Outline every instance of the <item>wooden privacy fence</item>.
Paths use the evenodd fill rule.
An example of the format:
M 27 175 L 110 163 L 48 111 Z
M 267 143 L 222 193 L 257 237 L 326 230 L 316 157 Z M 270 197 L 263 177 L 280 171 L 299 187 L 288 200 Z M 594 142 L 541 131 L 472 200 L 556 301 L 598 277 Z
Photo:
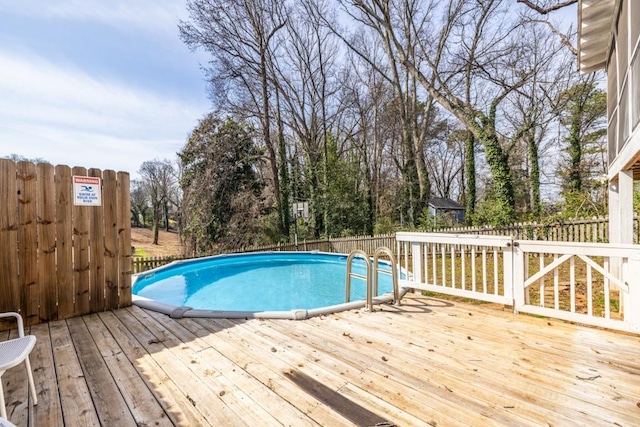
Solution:
M 33 324 L 131 305 L 131 241 L 129 173 L 109 170 L 89 169 L 42 163 L 16 162 L 0 158 L 0 311 L 19 311 L 29 324 Z M 101 177 L 101 206 L 74 206 L 73 176 Z

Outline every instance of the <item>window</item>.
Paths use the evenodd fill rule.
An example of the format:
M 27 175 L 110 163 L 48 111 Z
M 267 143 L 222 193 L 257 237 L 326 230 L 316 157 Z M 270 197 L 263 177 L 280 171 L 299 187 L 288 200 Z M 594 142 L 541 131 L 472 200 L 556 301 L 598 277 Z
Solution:
M 609 62 L 607 68 L 607 75 L 608 79 L 607 90 L 607 104 L 608 118 L 611 117 L 616 107 L 618 102 L 617 79 L 616 54 L 615 43 L 612 50 L 610 55 Z
M 629 31 L 630 37 L 631 48 L 638 48 L 638 43 L 640 40 L 640 3 L 636 0 L 629 0 L 625 2 L 629 4 L 630 12 L 630 22 L 631 22 Z
M 611 120 L 608 127 L 608 154 L 609 164 L 611 164 L 615 158 L 617 154 L 617 147 L 616 143 L 617 137 L 617 109 L 612 114 Z
M 619 71 L 619 80 L 623 81 L 625 74 L 626 76 L 629 56 L 628 48 L 629 48 L 629 31 L 628 25 L 629 5 L 629 1 L 623 1 L 618 23 L 617 27 L 618 39 Z
M 632 109 L 631 107 L 632 114 L 631 118 L 632 128 L 633 130 L 637 126 L 640 121 L 640 49 L 637 49 L 632 64 L 631 74 L 632 78 L 632 88 L 633 92 L 632 99 Z
M 621 92 L 621 97 L 619 107 L 619 118 L 620 126 L 619 133 L 620 139 L 619 144 L 618 151 L 620 151 L 626 142 L 630 134 L 629 129 L 629 114 L 630 110 L 629 105 L 629 85 L 627 80 L 624 85 Z

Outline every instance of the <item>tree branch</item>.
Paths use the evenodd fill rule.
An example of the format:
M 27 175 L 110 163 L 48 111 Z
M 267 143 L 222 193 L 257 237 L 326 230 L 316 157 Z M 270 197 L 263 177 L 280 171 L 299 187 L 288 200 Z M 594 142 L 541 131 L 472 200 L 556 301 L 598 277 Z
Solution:
M 545 15 L 556 10 L 560 9 L 578 2 L 578 0 L 568 0 L 562 1 L 554 5 L 549 6 L 545 8 L 537 5 L 537 4 L 529 0 L 517 0 L 518 3 L 523 3 L 523 4 L 539 13 Z

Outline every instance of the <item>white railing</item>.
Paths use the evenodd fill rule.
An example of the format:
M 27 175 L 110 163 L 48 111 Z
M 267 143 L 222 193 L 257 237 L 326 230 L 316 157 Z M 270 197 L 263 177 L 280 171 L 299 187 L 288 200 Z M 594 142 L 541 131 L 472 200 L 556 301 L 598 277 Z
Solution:
M 406 279 L 400 279 L 400 286 L 513 306 L 513 311 L 540 315 L 631 332 L 640 332 L 640 245 L 622 245 L 514 240 L 509 236 L 476 236 L 434 233 L 403 233 L 396 234 L 400 266 L 410 273 Z
M 636 332 L 640 332 L 640 245 L 620 245 L 606 244 L 532 241 L 520 240 L 514 242 L 514 311 L 551 317 L 614 329 Z
M 399 281 L 401 286 L 410 288 L 511 305 L 513 301 L 512 286 L 506 286 L 503 277 L 512 277 L 513 257 L 513 242 L 510 237 L 498 236 L 464 235 L 433 233 L 416 233 L 403 232 L 395 234 L 398 247 L 398 259 L 402 267 L 412 273 L 407 279 Z

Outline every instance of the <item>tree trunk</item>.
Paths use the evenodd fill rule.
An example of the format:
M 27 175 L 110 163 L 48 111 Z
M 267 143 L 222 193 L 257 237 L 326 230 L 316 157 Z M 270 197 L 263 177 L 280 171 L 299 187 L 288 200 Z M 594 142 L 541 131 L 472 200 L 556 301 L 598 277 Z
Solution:
M 582 145 L 580 136 L 581 120 L 583 113 L 582 108 L 575 107 L 581 111 L 574 112 L 572 118 L 570 132 L 568 140 L 569 144 L 570 168 L 568 179 L 569 189 L 571 191 L 580 192 L 582 189 L 581 170 L 582 156 Z
M 169 204 L 167 200 L 165 200 L 163 204 L 164 211 L 165 225 L 165 229 L 168 233 L 170 231 L 169 214 Z
M 269 96 L 266 51 L 266 47 L 262 46 L 260 54 L 260 69 L 261 77 L 263 110 L 262 117 L 263 139 L 268 152 L 273 182 L 273 188 L 277 211 L 282 212 L 283 206 L 279 176 L 280 170 L 279 170 L 277 157 L 273 142 L 271 141 L 270 122 L 271 121 L 270 114 Z M 282 215 L 278 215 L 278 221 L 277 226 L 279 234 L 283 234 L 285 229 Z
M 407 214 L 407 221 L 411 227 L 415 226 L 415 218 L 421 214 L 417 211 L 420 207 L 420 187 L 418 177 L 418 171 L 416 165 L 414 153 L 414 148 L 410 131 L 406 126 L 403 132 L 403 149 L 405 157 L 402 170 L 403 178 L 403 200 L 404 210 Z
M 276 91 L 276 116 L 278 127 L 278 140 L 279 162 L 279 184 L 282 188 L 281 193 L 281 203 L 278 207 L 279 217 L 283 228 L 282 233 L 283 236 L 289 236 L 291 219 L 291 191 L 285 140 L 284 127 L 281 116 L 280 95 L 279 91 Z
M 536 220 L 540 219 L 541 211 L 540 188 L 540 169 L 539 162 L 538 145 L 535 140 L 535 131 L 533 130 L 528 133 L 527 142 L 529 154 L 530 170 L 530 179 L 529 177 L 531 192 L 531 209 L 533 217 Z
M 515 219 L 514 194 L 508 159 L 508 156 L 501 147 L 498 137 L 492 125 L 485 125 L 480 134 L 480 138 L 481 142 L 485 148 L 486 159 L 492 174 L 492 192 L 493 196 L 492 201 L 495 205 L 496 216 L 492 219 L 496 225 L 511 224 Z
M 467 179 L 466 183 L 465 202 L 466 211 L 465 218 L 467 224 L 472 224 L 475 215 L 476 199 L 476 178 L 475 155 L 475 135 L 469 131 L 467 133 L 467 138 L 465 144 L 465 171 Z
M 160 208 L 159 203 L 155 202 L 153 208 L 153 223 L 152 227 L 153 235 L 153 243 L 154 245 L 158 245 L 159 233 L 159 214 Z
M 319 192 L 319 182 L 317 168 L 319 166 L 317 162 L 310 162 L 309 167 L 309 174 L 310 196 L 309 207 L 312 213 L 314 219 L 313 224 L 314 238 L 319 239 L 324 228 L 323 219 L 323 209 L 321 205 L 321 200 Z

